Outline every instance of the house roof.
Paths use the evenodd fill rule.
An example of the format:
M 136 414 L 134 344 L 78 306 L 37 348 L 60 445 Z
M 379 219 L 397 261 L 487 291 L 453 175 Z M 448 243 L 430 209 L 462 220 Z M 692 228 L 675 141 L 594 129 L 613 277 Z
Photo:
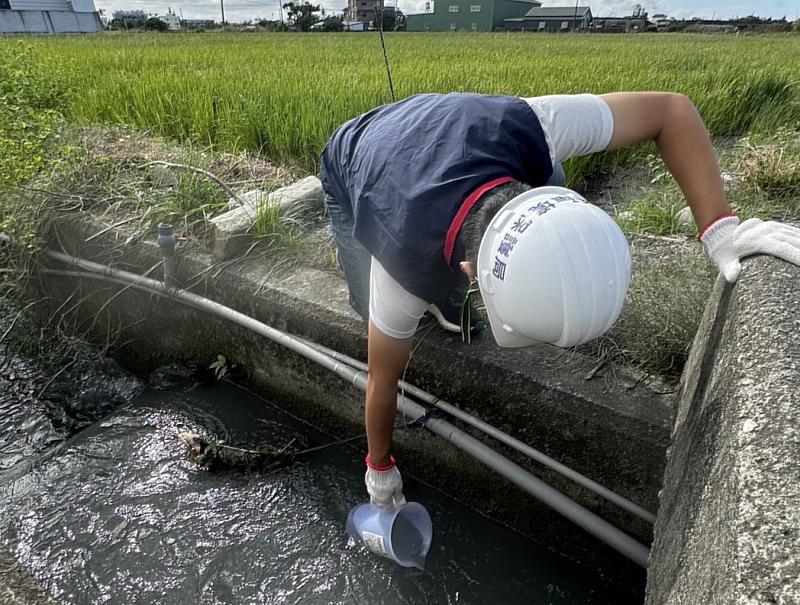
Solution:
M 581 17 L 591 10 L 589 6 L 570 7 L 564 6 L 566 7 L 539 7 L 533 8 L 525 14 L 525 18 L 574 18 L 576 14 Z

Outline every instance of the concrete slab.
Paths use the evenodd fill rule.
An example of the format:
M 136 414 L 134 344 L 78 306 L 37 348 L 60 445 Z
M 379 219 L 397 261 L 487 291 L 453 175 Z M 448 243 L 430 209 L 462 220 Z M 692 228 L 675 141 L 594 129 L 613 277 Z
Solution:
M 230 200 L 228 206 L 229 210 L 221 215 L 211 219 L 211 246 L 215 260 L 222 261 L 231 259 L 242 253 L 252 242 L 251 228 L 262 204 L 279 207 L 279 215 L 297 217 L 307 212 L 317 212 L 322 215 L 324 194 L 319 178 L 310 176 L 265 195 L 264 191 L 257 189 L 243 194 L 238 201 Z
M 764 256 L 747 259 L 740 279 L 734 287 L 718 280 L 685 370 L 657 523 L 647 586 L 647 605 L 675 604 L 800 603 L 800 313 L 800 268 Z

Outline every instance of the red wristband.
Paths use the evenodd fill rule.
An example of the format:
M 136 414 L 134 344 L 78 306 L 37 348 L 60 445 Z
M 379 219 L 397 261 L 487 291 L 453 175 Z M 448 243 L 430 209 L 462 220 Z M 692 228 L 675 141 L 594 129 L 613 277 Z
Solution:
M 385 472 L 390 470 L 395 467 L 396 463 L 396 458 L 392 455 L 390 455 L 390 461 L 389 465 L 382 467 L 374 465 L 371 461 L 368 453 L 365 460 L 367 467 L 375 471 L 381 472 Z
M 717 217 L 705 226 L 698 232 L 697 239 L 702 241 L 702 238 L 709 229 L 718 222 L 724 219 L 729 218 L 739 218 L 735 213 L 727 213 Z

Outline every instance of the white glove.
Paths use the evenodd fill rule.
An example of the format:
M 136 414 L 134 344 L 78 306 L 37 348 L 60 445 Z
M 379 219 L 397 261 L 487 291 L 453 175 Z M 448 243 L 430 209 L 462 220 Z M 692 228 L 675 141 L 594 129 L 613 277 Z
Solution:
M 365 482 L 372 504 L 387 510 L 405 505 L 406 501 L 402 491 L 403 485 L 400 473 L 396 466 L 396 461 L 394 457 L 390 456 L 390 464 L 386 467 L 377 467 L 373 465 L 367 455 L 367 471 L 365 477 Z
M 734 215 L 727 215 L 716 220 L 701 233 L 700 239 L 706 247 L 708 253 L 728 282 L 732 283 L 736 281 L 741 270 L 740 260 L 745 257 L 757 254 L 767 254 L 800 266 L 800 229 L 774 221 L 763 221 L 754 217 L 740 224 L 739 218 Z

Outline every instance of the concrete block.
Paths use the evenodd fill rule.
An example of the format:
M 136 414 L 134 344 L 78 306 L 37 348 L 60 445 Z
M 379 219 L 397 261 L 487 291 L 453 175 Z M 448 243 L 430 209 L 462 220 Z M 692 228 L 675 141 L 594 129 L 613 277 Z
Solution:
M 800 368 L 800 268 L 764 255 L 747 259 L 739 282 L 732 287 L 719 278 L 694 344 L 678 396 L 678 407 L 649 567 L 646 605 L 679 604 L 800 603 Z
M 235 200 L 229 200 L 227 212 L 211 220 L 211 232 L 212 236 L 211 247 L 214 258 L 219 261 L 230 259 L 243 252 L 252 242 L 250 231 L 252 223 L 258 212 L 258 208 L 264 203 L 279 206 L 281 216 L 295 217 L 314 212 L 322 213 L 324 196 L 321 184 L 317 177 L 310 176 L 268 194 L 265 199 L 264 191 L 259 189 L 250 191 L 240 196 L 241 204 Z

